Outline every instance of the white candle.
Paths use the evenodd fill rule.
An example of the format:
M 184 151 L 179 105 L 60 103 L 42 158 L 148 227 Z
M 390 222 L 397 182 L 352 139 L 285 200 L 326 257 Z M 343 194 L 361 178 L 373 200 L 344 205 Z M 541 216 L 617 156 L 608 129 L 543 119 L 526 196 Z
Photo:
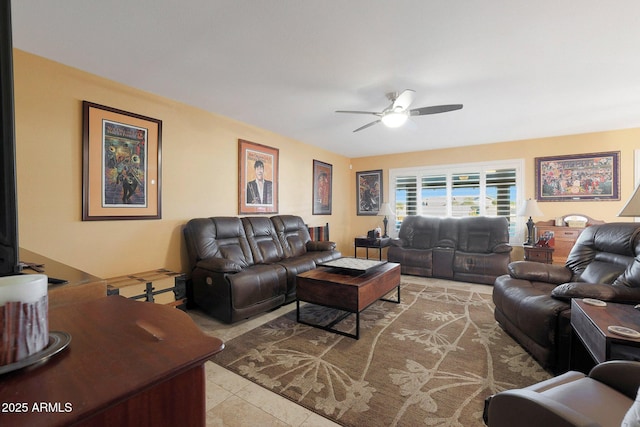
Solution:
M 48 319 L 48 279 L 46 275 L 38 274 L 13 275 L 0 278 L 0 365 L 12 364 L 43 350 L 49 342 Z
M 0 305 L 3 305 L 7 302 L 13 302 L 32 303 L 39 300 L 47 294 L 48 284 L 48 279 L 46 275 L 40 274 L 24 274 L 19 275 L 0 277 Z

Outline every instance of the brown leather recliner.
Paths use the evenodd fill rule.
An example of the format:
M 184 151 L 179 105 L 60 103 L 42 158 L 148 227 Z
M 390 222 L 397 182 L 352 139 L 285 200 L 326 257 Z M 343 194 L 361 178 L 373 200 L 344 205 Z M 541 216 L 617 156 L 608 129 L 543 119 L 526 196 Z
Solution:
M 640 240 L 640 223 L 609 223 L 590 226 L 583 231 L 569 254 L 565 266 L 524 261 L 509 263 L 509 273 L 496 279 L 493 290 L 494 314 L 501 327 L 513 337 L 545 368 L 557 373 L 565 372 L 569 367 L 570 334 L 570 304 L 572 298 L 591 298 L 620 303 L 640 303 Z
M 509 244 L 509 226 L 506 217 L 470 217 L 456 218 L 448 217 L 406 216 L 403 221 L 399 232 L 398 239 L 394 239 L 387 255 L 389 262 L 401 263 L 401 273 L 405 274 L 487 284 L 493 284 L 497 276 L 506 274 L 512 248 Z
M 626 361 L 612 361 L 600 364 L 593 368 L 587 376 L 580 372 L 572 371 L 523 389 L 510 390 L 498 393 L 488 399 L 484 414 L 485 423 L 490 427 L 532 427 L 547 426 L 551 427 L 578 426 L 620 426 L 625 417 L 633 419 L 635 426 L 640 421 L 635 416 L 636 410 L 630 411 L 640 386 L 640 362 Z
M 311 241 L 308 229 L 300 217 L 288 215 L 281 215 L 273 217 L 224 217 L 198 218 L 190 220 L 183 229 L 190 266 L 190 296 L 197 305 L 210 315 L 225 322 L 232 323 L 269 310 L 295 300 L 295 283 L 297 274 L 315 268 L 317 263 L 342 257 L 334 242 L 324 241 Z

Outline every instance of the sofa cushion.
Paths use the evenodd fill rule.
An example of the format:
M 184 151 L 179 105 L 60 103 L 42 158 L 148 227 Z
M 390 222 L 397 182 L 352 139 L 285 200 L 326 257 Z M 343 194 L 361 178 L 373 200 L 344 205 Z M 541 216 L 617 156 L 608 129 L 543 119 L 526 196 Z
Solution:
M 253 256 L 255 263 L 271 263 L 279 261 L 283 258 L 283 250 L 272 221 L 266 217 L 243 217 L 242 221 L 245 231 Z
M 283 249 L 284 257 L 289 258 L 304 255 L 307 251 L 307 243 L 311 240 L 307 227 L 299 216 L 287 215 L 279 215 L 271 218 L 277 233 L 278 238 Z

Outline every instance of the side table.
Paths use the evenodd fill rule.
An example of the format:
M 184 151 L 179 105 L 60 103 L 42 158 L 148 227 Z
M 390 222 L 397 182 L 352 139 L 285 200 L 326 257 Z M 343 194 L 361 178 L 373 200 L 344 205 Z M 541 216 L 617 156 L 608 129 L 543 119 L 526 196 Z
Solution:
M 366 248 L 366 258 L 369 259 L 369 248 L 378 249 L 379 253 L 379 260 L 382 260 L 382 250 L 383 248 L 391 246 L 391 238 L 374 238 L 360 237 L 356 237 L 354 241 L 354 257 L 357 257 L 357 250 L 359 247 Z
M 535 246 L 523 245 L 524 253 L 524 259 L 527 261 L 531 261 L 549 264 L 553 264 L 553 256 L 554 248 L 550 247 L 539 247 Z
M 608 303 L 605 307 L 594 306 L 586 304 L 580 299 L 572 299 L 571 316 L 572 336 L 570 365 L 570 369 L 589 370 L 595 364 L 610 360 L 635 360 L 640 361 L 640 339 L 628 338 L 608 331 L 608 326 L 622 326 L 640 331 L 640 312 L 629 304 Z M 585 360 L 585 351 L 591 360 Z

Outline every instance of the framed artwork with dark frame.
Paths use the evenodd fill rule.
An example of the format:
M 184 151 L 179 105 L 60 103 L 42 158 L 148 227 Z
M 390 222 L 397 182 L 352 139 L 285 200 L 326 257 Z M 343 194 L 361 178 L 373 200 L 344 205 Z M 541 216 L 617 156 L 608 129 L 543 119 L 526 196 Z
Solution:
M 332 165 L 317 160 L 313 160 L 313 204 L 312 215 L 330 215 L 332 212 Z
M 587 201 L 620 200 L 619 192 L 620 180 L 619 161 L 620 151 L 615 152 L 606 152 L 535 158 L 536 194 L 537 201 Z
M 279 153 L 278 149 L 240 139 L 238 143 L 239 175 L 238 197 L 239 203 L 239 214 L 271 214 L 278 213 L 278 171 Z
M 377 215 L 381 207 L 383 191 L 383 181 L 382 170 L 374 170 L 370 171 L 356 172 L 356 184 L 357 206 L 357 215 L 368 215 L 373 216 Z
M 162 121 L 144 116 L 89 102 L 83 100 L 83 205 L 82 220 L 116 220 L 161 219 L 161 153 Z

